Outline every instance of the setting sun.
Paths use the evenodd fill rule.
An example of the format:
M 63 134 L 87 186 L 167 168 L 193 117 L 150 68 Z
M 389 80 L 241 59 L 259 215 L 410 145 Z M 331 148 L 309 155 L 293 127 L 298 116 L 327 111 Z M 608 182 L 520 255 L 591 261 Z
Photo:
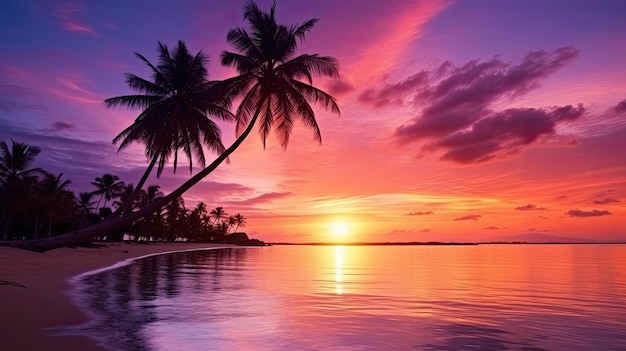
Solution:
M 343 238 L 347 235 L 348 235 L 350 231 L 350 227 L 348 223 L 344 221 L 335 221 L 331 223 L 331 234 L 336 238 Z

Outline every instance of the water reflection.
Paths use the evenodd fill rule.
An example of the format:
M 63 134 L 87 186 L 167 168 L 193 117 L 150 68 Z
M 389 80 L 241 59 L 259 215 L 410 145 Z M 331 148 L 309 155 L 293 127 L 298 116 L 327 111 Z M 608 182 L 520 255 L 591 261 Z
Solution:
M 259 351 L 290 350 L 308 351 L 325 350 L 355 351 L 404 350 L 626 350 L 626 315 L 622 312 L 626 299 L 626 269 L 626 246 L 508 246 L 440 247 L 414 247 L 296 246 L 198 252 L 152 257 L 123 268 L 88 278 L 89 307 L 103 316 L 100 323 L 82 331 L 114 338 L 113 345 L 122 350 L 236 350 Z
M 335 246 L 335 282 L 336 282 L 335 286 L 336 294 L 341 295 L 343 294 L 343 286 L 342 288 L 343 276 L 344 254 L 345 250 L 343 246 Z

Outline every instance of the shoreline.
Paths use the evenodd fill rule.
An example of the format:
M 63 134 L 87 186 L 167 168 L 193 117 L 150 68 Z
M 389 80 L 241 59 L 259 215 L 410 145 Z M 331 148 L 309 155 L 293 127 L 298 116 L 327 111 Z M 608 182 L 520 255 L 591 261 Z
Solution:
M 62 248 L 41 253 L 8 247 L 0 247 L 0 315 L 0 345 L 11 351 L 44 350 L 66 350 L 107 351 L 97 340 L 86 336 L 74 335 L 62 336 L 45 334 L 45 328 L 70 326 L 90 321 L 90 315 L 71 300 L 69 293 L 73 282 L 85 276 L 129 264 L 135 260 L 151 256 L 176 252 L 236 247 L 228 244 L 186 243 L 102 243 L 103 247 L 95 248 Z

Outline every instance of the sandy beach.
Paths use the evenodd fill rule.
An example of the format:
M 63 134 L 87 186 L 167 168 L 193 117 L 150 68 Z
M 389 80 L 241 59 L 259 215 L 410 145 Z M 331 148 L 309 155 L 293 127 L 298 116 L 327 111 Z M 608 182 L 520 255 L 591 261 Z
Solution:
M 215 244 L 165 243 L 148 244 L 108 243 L 102 248 L 63 248 L 41 253 L 6 247 L 0 247 L 0 343 L 2 350 L 10 351 L 53 350 L 106 350 L 90 338 L 78 336 L 56 336 L 46 335 L 44 329 L 48 327 L 77 324 L 87 320 L 87 315 L 69 300 L 67 293 L 69 288 L 68 279 L 82 273 L 110 266 L 119 262 L 147 255 L 175 251 L 181 251 L 208 248 L 231 247 L 233 245 Z

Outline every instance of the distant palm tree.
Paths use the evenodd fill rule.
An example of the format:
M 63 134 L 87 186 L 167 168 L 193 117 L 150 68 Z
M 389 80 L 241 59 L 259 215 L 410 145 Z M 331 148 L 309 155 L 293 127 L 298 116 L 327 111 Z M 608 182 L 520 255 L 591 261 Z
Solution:
M 12 144 L 10 148 L 5 141 L 0 142 L 0 209 L 2 209 L 0 215 L 0 228 L 3 239 L 7 239 L 9 235 L 9 231 L 14 218 L 24 213 L 28 208 L 29 196 L 34 194 L 34 187 L 36 183 L 36 176 L 42 174 L 43 170 L 39 168 L 31 168 L 36 156 L 41 152 L 40 148 L 11 140 Z
M 239 213 L 235 214 L 237 215 L 232 216 L 236 225 L 236 226 L 233 232 L 237 232 L 237 229 L 240 227 L 245 227 L 245 226 L 247 222 L 245 216 L 244 216 Z
M 105 201 L 102 207 L 106 207 L 106 203 L 118 195 L 121 190 L 123 186 L 123 182 L 119 181 L 119 176 L 113 175 L 107 173 L 101 177 L 95 178 L 94 182 L 90 183 L 98 189 L 91 193 L 95 195 L 101 195 L 96 205 L 96 211 L 99 207 L 100 203 L 104 197 Z
M 82 222 L 85 216 L 90 216 L 95 208 L 92 206 L 96 203 L 92 199 L 94 194 L 91 192 L 80 192 L 78 197 L 76 199 L 76 212 L 80 215 L 78 223 L 78 227 L 82 226 Z
M 30 168 L 36 156 L 41 152 L 40 148 L 11 140 L 12 145 L 10 149 L 5 141 L 0 142 L 0 180 L 5 181 L 15 177 L 22 177 L 35 176 L 43 173 L 42 169 L 38 168 Z
M 214 220 L 213 224 L 218 224 L 224 219 L 226 219 L 228 215 L 225 211 L 223 207 L 219 206 L 209 212 L 210 218 L 211 216 Z
M 67 221 L 73 216 L 74 204 L 74 194 L 66 188 L 72 182 L 68 180 L 61 181 L 62 173 L 57 176 L 46 172 L 38 185 L 37 201 L 39 206 L 38 215 L 36 219 L 37 223 L 35 233 L 35 237 L 39 236 L 44 223 L 39 221 L 39 216 L 42 215 L 47 227 L 46 236 L 50 237 L 52 233 L 52 223 L 57 222 Z
M 120 96 L 107 99 L 105 103 L 109 107 L 123 106 L 143 109 L 133 124 L 124 130 L 112 140 L 116 143 L 121 142 L 118 151 L 122 150 L 134 143 L 141 143 L 145 145 L 145 154 L 151 162 L 134 190 L 141 190 L 154 165 L 158 162 L 157 177 L 160 176 L 167 161 L 173 156 L 174 173 L 177 167 L 179 150 L 187 157 L 191 174 L 193 159 L 204 168 L 205 162 L 204 147 L 221 154 L 225 149 L 221 141 L 220 127 L 207 116 L 215 116 L 222 120 L 232 120 L 233 116 L 228 110 L 223 99 L 217 100 L 211 90 L 214 84 L 207 79 L 208 75 L 206 65 L 208 57 L 201 51 L 192 57 L 183 41 L 179 41 L 177 47 L 170 51 L 166 45 L 158 42 L 159 63 L 155 66 L 139 53 L 134 54 L 152 70 L 152 79 L 148 80 L 130 73 L 126 73 L 126 81 L 129 87 L 140 94 L 134 95 Z M 121 205 L 118 212 L 124 211 L 128 205 Z

